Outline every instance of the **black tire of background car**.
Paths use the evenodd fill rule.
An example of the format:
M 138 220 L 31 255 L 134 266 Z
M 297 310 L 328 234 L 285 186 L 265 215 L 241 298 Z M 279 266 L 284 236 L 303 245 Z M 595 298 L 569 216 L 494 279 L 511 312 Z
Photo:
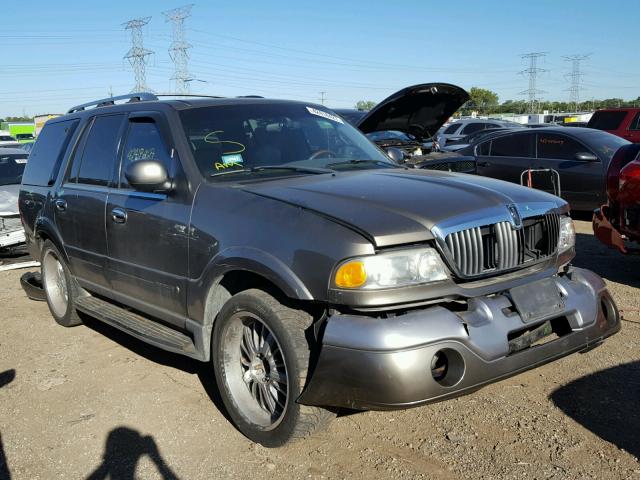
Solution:
M 279 447 L 292 440 L 310 436 L 313 432 L 325 428 L 336 415 L 332 412 L 321 408 L 302 405 L 296 402 L 304 387 L 309 366 L 310 350 L 309 344 L 305 336 L 305 331 L 311 326 L 313 319 L 307 312 L 286 307 L 262 290 L 250 289 L 234 295 L 223 307 L 216 319 L 212 339 L 212 359 L 217 385 L 227 411 L 235 425 L 247 438 L 266 447 Z M 224 364 L 222 360 L 223 350 L 222 341 L 228 321 L 232 315 L 244 311 L 257 315 L 275 335 L 280 346 L 287 365 L 290 393 L 287 400 L 287 410 L 280 424 L 272 430 L 266 431 L 258 426 L 247 421 L 236 406 L 225 379 Z
M 80 295 L 80 288 L 75 280 L 71 275 L 68 267 L 63 257 L 55 245 L 48 240 L 44 242 L 41 256 L 43 265 L 47 253 L 51 252 L 58 260 L 62 266 L 68 290 L 68 295 L 67 308 L 65 314 L 61 317 L 55 314 L 50 302 L 49 296 L 45 287 L 46 300 L 52 315 L 58 324 L 65 327 L 71 327 L 79 325 L 83 323 L 76 310 L 75 305 L 75 299 Z M 41 275 L 44 280 L 44 275 L 41 270 Z

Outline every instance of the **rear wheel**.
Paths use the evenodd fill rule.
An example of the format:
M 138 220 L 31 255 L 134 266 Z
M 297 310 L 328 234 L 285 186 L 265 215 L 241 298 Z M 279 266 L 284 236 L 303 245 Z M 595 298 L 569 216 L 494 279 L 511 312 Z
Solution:
M 56 247 L 51 241 L 47 240 L 44 244 L 42 249 L 41 272 L 43 288 L 45 292 L 48 305 L 52 315 L 58 324 L 67 327 L 79 325 L 83 322 L 78 315 L 75 308 L 75 300 L 79 293 L 79 287 L 71 276 L 70 272 L 62 256 Z
M 212 349 L 212 359 L 218 385 L 224 403 L 237 428 L 250 439 L 269 447 L 281 446 L 292 439 L 306 436 L 327 423 L 334 415 L 323 409 L 301 405 L 296 402 L 305 383 L 309 361 L 309 347 L 304 331 L 311 325 L 312 319 L 306 312 L 286 307 L 265 292 L 253 289 L 242 292 L 232 297 L 225 305 L 219 314 L 215 324 Z

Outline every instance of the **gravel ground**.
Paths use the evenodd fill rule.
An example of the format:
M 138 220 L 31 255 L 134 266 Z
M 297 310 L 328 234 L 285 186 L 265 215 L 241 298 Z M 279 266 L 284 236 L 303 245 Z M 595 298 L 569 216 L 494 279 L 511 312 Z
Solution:
M 578 245 L 580 253 L 574 264 L 595 270 L 606 279 L 625 318 L 622 332 L 587 354 L 577 354 L 455 400 L 399 412 L 368 412 L 338 417 L 324 433 L 273 451 L 251 443 L 236 431 L 221 412 L 210 372 L 197 362 L 151 348 L 93 320 L 83 327 L 65 329 L 54 324 L 45 303 L 29 301 L 19 287 L 20 271 L 0 272 L 0 303 L 3 311 L 0 332 L 0 478 L 29 479 L 122 479 L 137 478 L 192 479 L 269 477 L 274 478 L 538 478 L 591 478 L 640 479 L 640 317 L 640 257 L 623 257 L 597 243 L 587 222 L 578 222 Z

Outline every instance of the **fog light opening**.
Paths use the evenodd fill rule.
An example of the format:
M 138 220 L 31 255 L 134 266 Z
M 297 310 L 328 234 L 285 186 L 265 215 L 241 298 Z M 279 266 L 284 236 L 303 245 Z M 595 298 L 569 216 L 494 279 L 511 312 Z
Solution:
M 460 382 L 464 374 L 465 368 L 464 361 L 461 355 L 456 351 L 452 349 L 443 349 L 436 352 L 432 357 L 430 366 L 431 374 L 434 380 L 439 384 L 446 387 L 450 387 L 455 385 Z
M 602 296 L 600 300 L 600 308 L 605 321 L 611 325 L 615 324 L 618 318 L 618 314 L 616 308 L 611 299 L 606 296 Z
M 432 357 L 431 366 L 431 372 L 434 379 L 439 382 L 444 379 L 447 373 L 448 367 L 448 360 L 446 356 L 443 351 L 439 351 Z

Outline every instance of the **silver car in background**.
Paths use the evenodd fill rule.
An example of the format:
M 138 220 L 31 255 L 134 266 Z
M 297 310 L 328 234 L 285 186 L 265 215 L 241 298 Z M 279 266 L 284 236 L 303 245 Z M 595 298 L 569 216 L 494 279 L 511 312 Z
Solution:
M 25 243 L 25 236 L 18 209 L 18 196 L 23 173 L 27 161 L 28 153 L 19 148 L 0 148 L 0 252 L 13 249 L 16 246 Z
M 524 126 L 518 123 L 499 120 L 483 119 L 472 119 L 464 119 L 456 121 L 442 128 L 437 135 L 437 140 L 440 148 L 445 147 L 449 142 L 459 140 L 469 135 L 486 129 L 505 128 L 524 128 Z

